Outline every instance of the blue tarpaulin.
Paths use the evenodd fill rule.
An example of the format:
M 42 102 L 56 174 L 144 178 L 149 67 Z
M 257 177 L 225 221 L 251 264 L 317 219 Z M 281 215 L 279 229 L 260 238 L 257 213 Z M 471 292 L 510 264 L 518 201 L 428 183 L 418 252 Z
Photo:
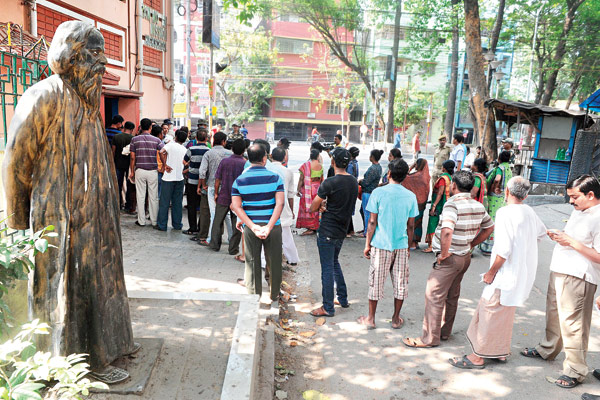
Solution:
M 592 111 L 600 112 L 600 89 L 598 89 L 589 97 L 579 105 L 582 109 L 586 110 L 588 109 Z

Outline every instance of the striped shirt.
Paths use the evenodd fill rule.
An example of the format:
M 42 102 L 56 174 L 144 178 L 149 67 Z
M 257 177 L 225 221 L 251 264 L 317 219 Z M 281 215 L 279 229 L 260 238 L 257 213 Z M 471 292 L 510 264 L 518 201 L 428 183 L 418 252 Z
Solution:
M 470 193 L 460 193 L 451 197 L 444 205 L 440 218 L 432 243 L 433 250 L 437 253 L 441 252 L 441 232 L 442 228 L 449 228 L 453 230 L 449 252 L 455 255 L 465 255 L 469 253 L 471 248 L 470 244 L 481 229 L 491 228 L 494 224 L 492 220 L 481 203 L 471 198 Z
M 183 161 L 189 162 L 188 183 L 191 184 L 197 185 L 199 181 L 199 171 L 204 154 L 210 150 L 205 143 L 198 143 L 189 147 Z
M 164 147 L 164 143 L 158 138 L 147 133 L 143 133 L 133 137 L 130 144 L 130 152 L 135 154 L 135 168 L 138 169 L 150 170 L 150 171 L 158 169 L 157 156 L 157 152 Z
M 242 202 L 242 207 L 250 219 L 256 224 L 267 224 L 272 216 L 276 203 L 275 196 L 277 192 L 284 192 L 284 182 L 278 174 L 268 170 L 262 166 L 253 166 L 241 174 L 235 181 L 232 188 L 231 196 L 241 196 Z M 281 224 L 278 218 L 276 225 Z

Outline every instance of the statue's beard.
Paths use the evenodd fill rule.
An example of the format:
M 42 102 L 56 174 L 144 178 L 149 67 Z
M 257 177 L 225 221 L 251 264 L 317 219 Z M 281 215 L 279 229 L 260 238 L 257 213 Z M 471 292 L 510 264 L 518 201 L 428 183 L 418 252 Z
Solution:
M 105 71 L 104 65 L 100 64 L 95 64 L 90 68 L 84 65 L 80 66 L 75 66 L 71 71 L 69 79 L 75 90 L 87 105 L 89 105 L 92 110 L 99 110 L 102 88 L 102 77 Z

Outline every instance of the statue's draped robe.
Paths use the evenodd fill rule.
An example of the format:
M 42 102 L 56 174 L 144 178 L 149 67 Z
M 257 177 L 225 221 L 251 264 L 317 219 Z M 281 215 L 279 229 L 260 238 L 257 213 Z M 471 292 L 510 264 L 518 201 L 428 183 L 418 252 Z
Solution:
M 89 353 L 91 368 L 101 368 L 134 349 L 129 309 L 124 279 L 116 174 L 111 152 L 97 109 L 92 109 L 59 75 L 53 75 L 28 89 L 19 102 L 10 126 L 3 170 L 9 221 L 11 228 L 40 230 L 49 225 L 54 225 L 59 236 L 48 241 L 56 247 L 36 256 L 36 266 L 30 286 L 30 304 L 34 317 L 50 324 L 52 330 L 49 336 L 41 335 L 39 347 L 55 354 Z

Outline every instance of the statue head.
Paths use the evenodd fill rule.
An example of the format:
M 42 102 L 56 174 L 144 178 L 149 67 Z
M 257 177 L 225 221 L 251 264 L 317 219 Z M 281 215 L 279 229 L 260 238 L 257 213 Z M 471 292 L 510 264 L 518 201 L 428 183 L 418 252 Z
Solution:
M 52 71 L 69 83 L 85 102 L 95 108 L 99 108 L 102 85 L 102 78 L 107 60 L 104 54 L 104 39 L 99 30 L 87 23 L 78 21 L 67 21 L 58 26 L 48 52 L 48 62 Z

